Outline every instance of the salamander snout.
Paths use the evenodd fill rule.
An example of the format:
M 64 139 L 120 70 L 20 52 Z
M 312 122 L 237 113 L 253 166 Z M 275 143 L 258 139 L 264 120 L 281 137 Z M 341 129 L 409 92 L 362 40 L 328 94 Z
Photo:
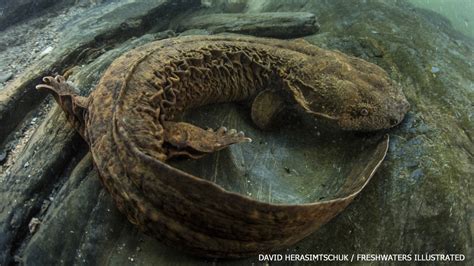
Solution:
M 405 115 L 408 111 L 410 109 L 410 105 L 408 101 L 404 98 L 400 100 L 398 104 L 395 105 L 392 112 L 393 114 L 389 119 L 389 123 L 392 127 L 397 125 L 403 120 Z
M 388 129 L 393 127 L 401 123 L 410 107 L 410 105 L 403 94 L 400 94 L 395 97 L 377 98 L 378 100 L 371 103 L 361 101 L 347 107 L 348 108 L 338 116 L 337 122 L 340 128 L 344 130 L 369 131 Z

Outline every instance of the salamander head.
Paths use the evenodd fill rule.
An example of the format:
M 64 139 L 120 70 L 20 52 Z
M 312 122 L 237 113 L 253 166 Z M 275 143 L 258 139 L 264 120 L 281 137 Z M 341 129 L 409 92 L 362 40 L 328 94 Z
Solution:
M 348 56 L 338 52 L 326 51 L 327 60 L 322 60 L 322 65 L 312 62 L 303 62 L 303 74 L 293 81 L 294 88 L 290 88 L 296 100 L 307 112 L 312 114 L 316 117 L 330 122 L 343 130 L 371 131 L 390 128 L 399 124 L 403 119 L 410 106 L 400 87 L 390 79 L 384 70 L 373 64 L 360 59 Z

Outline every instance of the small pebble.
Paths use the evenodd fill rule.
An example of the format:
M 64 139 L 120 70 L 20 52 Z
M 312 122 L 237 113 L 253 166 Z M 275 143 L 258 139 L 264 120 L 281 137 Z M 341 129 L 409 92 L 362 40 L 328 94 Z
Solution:
M 40 54 L 40 57 L 44 56 L 50 53 L 53 49 L 53 47 L 49 46 L 43 50 Z
M 38 228 L 38 227 L 41 223 L 41 222 L 38 218 L 34 217 L 35 218 L 32 218 L 28 225 L 29 230 L 32 234 L 36 232 Z
M 440 72 L 440 68 L 436 67 L 437 66 L 432 66 L 431 69 L 431 73 L 436 73 Z

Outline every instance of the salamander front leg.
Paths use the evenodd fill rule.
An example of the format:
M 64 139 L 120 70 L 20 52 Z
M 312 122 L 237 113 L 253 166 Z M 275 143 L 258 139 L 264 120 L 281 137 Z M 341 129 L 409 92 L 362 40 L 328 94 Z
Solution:
M 43 91 L 51 93 L 59 105 L 64 111 L 69 121 L 74 127 L 81 135 L 84 139 L 88 139 L 85 136 L 85 117 L 88 111 L 89 99 L 85 97 L 78 95 L 76 90 L 72 84 L 67 81 L 65 77 L 58 75 L 55 77 L 47 76 L 43 78 L 43 83 L 36 86 L 36 90 Z
M 251 117 L 253 121 L 260 129 L 265 130 L 269 130 L 278 123 L 277 119 L 279 114 L 283 111 L 285 107 L 284 100 L 281 95 L 274 91 L 269 89 L 260 92 L 253 101 L 251 109 Z
M 232 144 L 243 142 L 249 142 L 252 140 L 245 136 L 243 132 L 238 132 L 234 129 L 228 130 L 226 128 L 222 127 L 215 131 L 211 130 L 206 130 L 191 124 L 183 122 L 169 122 L 164 122 L 165 134 L 165 142 L 168 152 L 168 159 L 174 157 L 183 156 L 193 158 L 195 159 L 203 157 L 205 155 L 225 148 Z

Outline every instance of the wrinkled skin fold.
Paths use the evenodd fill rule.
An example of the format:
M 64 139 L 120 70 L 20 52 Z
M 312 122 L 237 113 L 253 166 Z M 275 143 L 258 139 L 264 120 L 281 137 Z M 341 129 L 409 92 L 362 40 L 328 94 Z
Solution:
M 272 112 L 281 111 L 280 107 L 269 109 L 261 104 L 277 101 L 283 105 L 295 106 L 310 116 L 323 120 L 342 130 L 371 131 L 390 128 L 401 122 L 409 107 L 408 103 L 400 88 L 388 78 L 387 73 L 374 64 L 334 51 L 323 50 L 301 40 L 287 41 L 237 36 L 188 36 L 154 42 L 128 52 L 113 62 L 88 98 L 76 95 L 71 85 L 61 77 L 46 77 L 38 89 L 52 93 L 72 124 L 89 144 L 95 165 L 105 186 L 112 196 L 116 204 L 129 220 L 143 231 L 169 244 L 201 256 L 218 257 L 241 257 L 283 248 L 295 243 L 313 232 L 343 210 L 366 185 L 383 160 L 387 151 L 389 139 L 387 135 L 367 146 L 361 153 L 371 160 L 363 160 L 350 173 L 335 199 L 300 205 L 280 205 L 261 202 L 225 190 L 213 183 L 188 174 L 167 164 L 167 160 L 175 156 L 198 158 L 236 143 L 251 141 L 241 132 L 220 128 L 216 130 L 206 130 L 174 119 L 185 110 L 212 103 L 251 100 L 255 98 L 252 109 L 252 119 L 259 125 L 272 124 L 267 120 L 278 118 Z M 275 110 L 267 113 L 261 110 Z

